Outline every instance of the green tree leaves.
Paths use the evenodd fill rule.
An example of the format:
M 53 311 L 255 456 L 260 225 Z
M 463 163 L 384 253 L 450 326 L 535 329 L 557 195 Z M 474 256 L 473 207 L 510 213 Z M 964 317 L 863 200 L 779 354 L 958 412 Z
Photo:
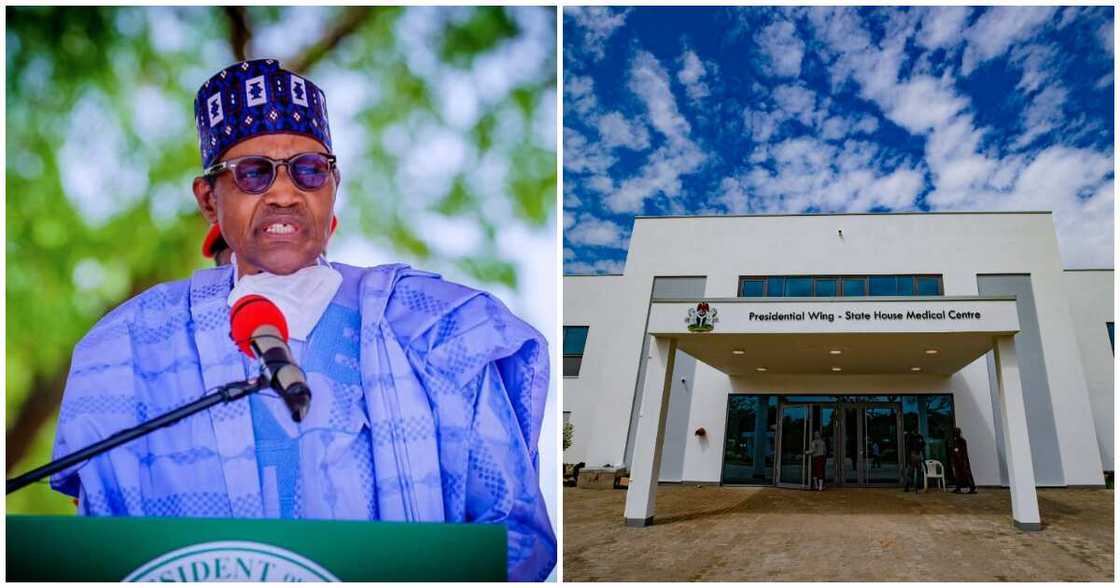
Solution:
M 184 278 L 209 263 L 198 251 L 207 225 L 196 210 L 189 183 L 201 166 L 193 117 L 194 92 L 207 77 L 233 61 L 240 33 L 248 58 L 274 57 L 324 86 L 343 180 L 336 212 L 343 222 L 331 245 L 332 253 L 357 240 L 424 267 L 460 276 L 483 288 L 494 283 L 517 288 L 517 266 L 497 245 L 502 232 L 512 227 L 545 232 L 554 218 L 556 151 L 540 135 L 539 128 L 555 128 L 555 13 L 554 8 L 379 8 L 247 7 L 242 12 L 246 29 L 238 33 L 228 9 L 203 7 L 7 7 L 7 200 L 7 390 L 9 476 L 48 460 L 56 415 L 28 409 L 31 405 L 56 408 L 74 344 L 110 309 L 156 283 Z M 8 499 L 9 512 L 71 512 L 73 507 L 43 486 L 20 492 Z M 458 250 L 426 225 L 425 218 L 471 223 L 479 228 L 469 248 Z M 287 41 L 290 31 L 308 32 L 313 38 Z M 525 50 L 534 48 L 538 57 L 527 66 Z M 287 44 L 265 46 L 279 35 Z

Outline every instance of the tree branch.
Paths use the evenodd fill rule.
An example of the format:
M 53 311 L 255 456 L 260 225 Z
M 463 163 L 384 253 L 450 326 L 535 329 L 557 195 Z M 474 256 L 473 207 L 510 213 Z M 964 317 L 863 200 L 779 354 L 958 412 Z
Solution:
M 24 458 L 34 442 L 39 431 L 56 409 L 60 406 L 69 372 L 67 364 L 49 374 L 35 373 L 32 378 L 31 391 L 20 407 L 13 426 L 6 431 L 6 471 L 8 472 Z M 160 282 L 153 276 L 148 276 L 135 281 L 129 293 L 122 299 L 110 305 L 107 310 L 115 308 Z
M 23 403 L 13 425 L 6 433 L 6 471 L 10 472 L 13 467 L 21 461 L 33 444 L 39 430 L 60 404 L 68 373 L 67 369 L 59 369 L 49 375 L 35 374 L 32 380 L 30 393 Z
M 237 61 L 242 61 L 246 60 L 246 48 L 250 39 L 252 38 L 252 33 L 249 26 L 246 8 L 242 6 L 225 6 L 223 10 L 230 22 L 230 45 L 235 57 Z
M 304 49 L 302 53 L 289 62 L 288 69 L 298 73 L 305 73 L 348 36 L 355 32 L 373 12 L 370 6 L 349 7 L 331 28 L 327 30 L 321 39 Z M 386 9 L 379 9 L 379 13 Z

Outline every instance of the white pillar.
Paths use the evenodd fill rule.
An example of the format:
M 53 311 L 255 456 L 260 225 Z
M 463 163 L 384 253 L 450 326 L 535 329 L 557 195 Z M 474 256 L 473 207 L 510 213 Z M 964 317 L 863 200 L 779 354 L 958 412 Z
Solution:
M 997 399 L 999 403 L 1006 455 L 1014 525 L 1022 530 L 1036 531 L 1041 529 L 1041 525 L 1025 407 L 1023 396 L 1020 373 L 1013 336 L 996 337 L 994 347 L 997 382 Z
M 677 340 L 653 337 L 649 347 L 649 356 L 646 361 L 646 368 L 630 470 L 630 480 L 627 492 L 624 516 L 627 526 L 646 526 L 652 523 L 665 427 L 668 409 L 674 362 L 677 346 Z

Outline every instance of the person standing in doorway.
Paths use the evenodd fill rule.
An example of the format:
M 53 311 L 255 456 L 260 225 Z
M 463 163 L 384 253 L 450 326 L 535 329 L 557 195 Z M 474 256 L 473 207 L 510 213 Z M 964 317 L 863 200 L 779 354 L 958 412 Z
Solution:
M 956 486 L 952 493 L 961 493 L 961 488 L 966 485 L 970 488 L 968 494 L 976 494 L 976 489 L 970 466 L 967 449 L 967 444 L 961 434 L 961 428 L 954 428 L 951 461 L 952 472 Z
M 913 432 L 908 434 L 906 438 L 907 458 L 908 469 L 906 477 L 904 491 L 909 491 L 911 483 L 913 482 L 916 494 L 921 488 L 921 482 L 924 475 L 925 445 L 924 437 L 918 432 Z
M 820 431 L 815 431 L 813 439 L 810 443 L 809 451 L 807 451 L 811 456 L 811 482 L 810 487 L 819 491 L 823 490 L 827 449 L 826 445 L 821 436 Z

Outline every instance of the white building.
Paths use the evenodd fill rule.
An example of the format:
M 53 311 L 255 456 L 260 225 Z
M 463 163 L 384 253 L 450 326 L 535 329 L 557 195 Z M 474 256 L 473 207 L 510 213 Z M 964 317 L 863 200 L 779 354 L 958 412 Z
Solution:
M 624 465 L 631 470 L 626 513 L 628 524 L 647 524 L 654 514 L 654 471 L 659 482 L 754 484 L 806 487 L 809 475 L 808 440 L 818 431 L 827 444 L 826 482 L 831 486 L 903 485 L 909 434 L 922 433 L 927 459 L 939 459 L 949 470 L 952 428 L 962 429 L 976 484 L 1011 487 L 1014 521 L 1024 529 L 1040 527 L 1035 486 L 1100 486 L 1113 466 L 1113 270 L 1063 270 L 1051 215 L 1046 212 L 1016 213 L 926 213 L 673 217 L 637 217 L 623 275 L 564 277 L 565 370 L 563 411 L 575 434 L 563 461 L 595 467 Z

